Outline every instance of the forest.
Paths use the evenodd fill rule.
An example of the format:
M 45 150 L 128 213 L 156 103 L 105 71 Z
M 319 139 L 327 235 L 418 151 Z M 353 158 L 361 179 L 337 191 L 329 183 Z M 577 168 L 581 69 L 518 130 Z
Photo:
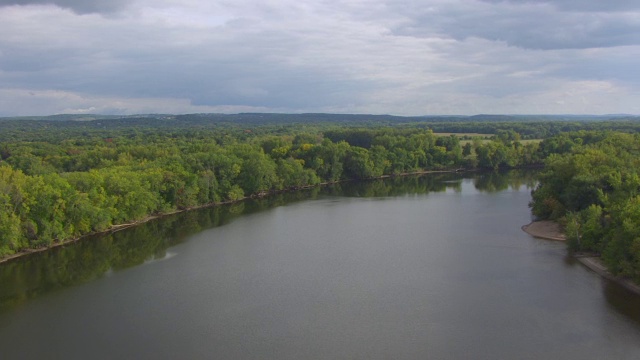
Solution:
M 545 161 L 545 170 L 540 178 L 540 183 L 533 193 L 531 205 L 533 213 L 540 218 L 557 220 L 564 226 L 570 250 L 578 252 L 584 252 L 600 255 L 603 261 L 612 273 L 640 282 L 640 176 L 640 135 L 609 132 L 585 133 L 576 132 L 564 134 L 542 142 L 553 143 L 557 151 L 549 154 Z
M 245 120 L 213 119 L 204 115 L 125 118 L 67 119 L 1 119 L 0 125 L 0 258 L 29 249 L 41 248 L 161 214 L 335 182 L 430 171 L 491 170 L 545 165 L 547 169 L 534 196 L 531 208 L 538 217 L 565 219 L 568 231 L 579 230 L 578 242 L 572 241 L 572 248 L 601 252 L 608 257 L 618 256 L 620 245 L 611 246 L 619 250 L 607 250 L 602 241 L 587 240 L 623 223 L 611 215 L 633 206 L 614 203 L 637 190 L 637 162 L 633 159 L 637 151 L 639 122 L 635 119 L 572 121 L 541 121 L 537 119 L 515 122 L 508 118 L 497 121 L 438 118 L 432 121 L 409 119 L 366 118 L 362 116 L 340 121 L 315 114 L 316 120 L 278 121 L 273 114 L 260 119 L 254 113 Z M 568 174 L 568 164 L 577 162 L 575 156 L 591 159 L 578 161 L 574 173 Z M 612 267 L 623 274 L 630 274 L 627 264 L 623 268 Z M 576 190 L 560 188 L 571 184 Z M 600 225 L 595 229 L 595 217 Z

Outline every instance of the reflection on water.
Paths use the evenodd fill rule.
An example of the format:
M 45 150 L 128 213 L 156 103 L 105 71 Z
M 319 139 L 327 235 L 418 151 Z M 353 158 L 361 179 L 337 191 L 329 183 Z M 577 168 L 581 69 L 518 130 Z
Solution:
M 531 187 L 535 184 L 535 171 L 513 171 L 508 173 L 475 173 L 467 174 L 443 173 L 418 176 L 398 177 L 358 182 L 346 182 L 323 187 L 282 194 L 226 205 L 197 210 L 165 217 L 106 235 L 94 236 L 66 246 L 35 254 L 0 265 L 0 311 L 14 307 L 30 299 L 55 290 L 91 281 L 105 275 L 108 271 L 116 271 L 171 257 L 167 249 L 184 241 L 189 236 L 210 228 L 226 224 L 239 216 L 303 200 L 313 199 L 320 195 L 328 195 L 354 197 L 381 197 L 423 194 L 448 190 L 460 191 L 461 179 L 471 177 L 477 190 L 492 192 L 524 186 Z
M 165 259 L 172 256 L 168 249 L 182 242 L 191 235 L 198 233 L 206 229 L 226 224 L 238 216 L 294 201 L 312 197 L 318 192 L 317 188 L 307 191 L 277 195 L 272 197 L 192 211 L 159 218 L 140 225 L 108 234 L 89 237 L 78 242 L 44 252 L 38 253 L 3 264 L 0 268 L 0 311 L 20 304 L 29 299 L 58 289 L 83 283 L 99 278 L 109 271 L 117 271 L 150 262 Z
M 629 290 L 610 281 L 605 281 L 603 289 L 608 305 L 617 312 L 624 316 L 624 317 L 633 320 L 637 325 L 640 330 L 640 306 L 638 306 L 638 295 L 630 292 Z

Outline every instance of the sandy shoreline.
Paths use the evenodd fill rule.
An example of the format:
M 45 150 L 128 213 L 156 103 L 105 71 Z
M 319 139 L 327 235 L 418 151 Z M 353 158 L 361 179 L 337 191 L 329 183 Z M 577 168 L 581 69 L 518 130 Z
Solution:
M 544 220 L 540 221 L 534 221 L 529 224 L 522 226 L 522 230 L 535 237 L 549 240 L 560 241 L 565 241 L 566 239 L 564 234 L 560 225 L 555 222 L 548 220 Z
M 639 295 L 640 295 L 640 285 L 639 285 L 628 279 L 618 277 L 612 274 L 602 262 L 599 256 L 591 254 L 575 254 L 572 256 L 582 264 L 602 277 L 622 286 L 628 290 Z M 543 221 L 535 221 L 529 224 L 522 226 L 522 230 L 535 237 L 549 240 L 560 241 L 565 241 L 566 237 L 563 233 L 560 225 L 552 221 L 545 220 Z

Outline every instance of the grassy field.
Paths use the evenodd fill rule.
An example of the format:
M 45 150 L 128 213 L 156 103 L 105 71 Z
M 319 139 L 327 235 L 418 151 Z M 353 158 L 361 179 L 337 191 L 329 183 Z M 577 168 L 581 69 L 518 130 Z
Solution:
M 460 144 L 464 146 L 465 144 L 473 142 L 472 138 L 480 138 L 483 143 L 489 142 L 490 138 L 494 136 L 494 134 L 470 133 L 446 133 L 434 133 L 434 135 L 439 136 L 448 136 L 453 135 L 457 136 L 460 140 Z M 524 145 L 532 143 L 539 143 L 544 139 L 527 139 L 525 140 L 520 140 L 520 143 Z
M 539 143 L 544 139 L 527 139 L 525 140 L 520 140 L 519 142 L 523 145 L 534 143 Z M 468 143 L 472 143 L 473 141 L 474 140 L 469 140 L 461 139 L 459 143 L 463 146 L 467 144 Z M 489 139 L 481 139 L 482 143 L 486 143 L 490 141 Z
M 493 136 L 494 136 L 494 134 L 490 134 L 472 133 L 435 133 L 434 131 L 434 135 L 439 136 L 447 136 L 454 135 L 458 137 L 458 138 L 471 137 L 489 138 Z

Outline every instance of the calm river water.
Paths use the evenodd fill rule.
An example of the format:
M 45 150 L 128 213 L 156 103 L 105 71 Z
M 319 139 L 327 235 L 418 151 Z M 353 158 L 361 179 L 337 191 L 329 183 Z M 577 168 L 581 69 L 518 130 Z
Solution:
M 0 358 L 5 359 L 598 359 L 640 359 L 640 298 L 605 280 L 566 256 L 565 244 L 536 239 L 521 231 L 520 226 L 530 221 L 528 204 L 533 178 L 527 173 L 477 174 L 469 178 L 448 174 L 345 184 L 171 216 L 136 227 L 0 265 Z

